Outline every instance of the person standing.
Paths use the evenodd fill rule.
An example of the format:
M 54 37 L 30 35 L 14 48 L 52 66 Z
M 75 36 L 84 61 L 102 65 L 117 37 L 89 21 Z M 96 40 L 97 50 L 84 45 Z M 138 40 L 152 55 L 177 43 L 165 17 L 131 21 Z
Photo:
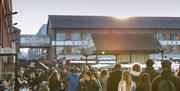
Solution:
M 155 70 L 154 71 L 153 65 L 154 63 L 152 59 L 148 59 L 146 62 L 146 66 L 145 71 L 141 72 L 141 74 L 140 75 L 144 73 L 149 73 L 151 82 L 152 82 L 152 80 L 160 74 L 160 73 Z
M 151 86 L 152 86 L 149 73 L 144 73 L 140 76 L 136 89 L 136 91 L 151 91 Z
M 110 75 L 107 82 L 107 91 L 118 91 L 118 86 L 119 82 L 121 79 L 122 71 L 120 70 L 121 66 L 120 64 L 116 64 L 114 67 L 114 71 L 110 73 Z
M 108 75 L 108 70 L 104 69 L 103 69 L 100 74 L 100 81 L 102 85 L 102 91 L 107 91 L 107 81 L 109 74 Z
M 65 80 L 67 82 L 66 91 L 77 91 L 78 84 L 79 76 L 76 70 L 72 68 L 68 74 L 66 74 L 68 75 L 61 79 L 63 80 L 60 80 L 64 82 Z
M 92 76 L 92 73 L 88 71 L 89 72 L 85 72 L 84 77 L 84 78 L 80 80 L 78 87 L 78 90 L 76 91 L 99 91 L 99 87 L 100 88 L 96 80 L 96 78 L 95 80 Z
M 121 81 L 119 83 L 118 87 L 118 91 L 135 91 L 136 87 L 136 85 L 134 81 L 132 81 L 130 72 L 127 70 L 125 70 L 122 75 Z
M 138 80 L 140 76 L 140 74 L 142 70 L 141 65 L 137 63 L 133 64 L 133 65 L 131 69 L 131 73 L 130 71 L 132 79 L 137 85 L 138 81 Z
M 59 81 L 59 77 L 60 79 L 58 71 L 57 70 L 53 70 L 53 71 L 50 75 L 48 79 L 48 83 L 49 85 L 50 91 L 59 91 L 59 88 L 58 90 L 60 80 Z
M 162 60 L 161 64 L 162 68 L 162 71 L 160 75 L 154 79 L 152 85 L 152 90 L 150 91 L 180 91 L 180 85 L 179 87 L 180 82 L 180 78 L 179 78 L 173 74 L 173 72 L 171 70 L 171 64 L 172 64 L 171 60 L 165 59 L 166 60 Z
M 18 72 L 15 82 L 15 87 L 14 91 L 20 91 L 20 89 L 26 89 L 27 87 L 28 82 L 25 76 L 24 75 L 24 68 L 20 68 L 18 71 Z

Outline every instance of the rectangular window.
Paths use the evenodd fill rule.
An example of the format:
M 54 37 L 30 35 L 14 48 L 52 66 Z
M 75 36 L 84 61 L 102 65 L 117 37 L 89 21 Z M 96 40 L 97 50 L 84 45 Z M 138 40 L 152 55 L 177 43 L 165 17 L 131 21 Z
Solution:
M 76 32 L 73 32 L 71 36 L 71 40 L 76 41 L 77 41 L 81 40 L 81 36 L 80 33 Z
M 66 33 L 61 32 L 57 32 L 59 33 L 56 33 L 56 40 L 59 41 L 66 40 Z
M 159 32 L 156 34 L 156 38 L 159 40 L 165 40 L 165 33 L 163 32 Z
M 63 47 L 56 47 L 56 55 L 65 55 L 65 48 Z
M 170 35 L 170 40 L 178 40 L 178 33 L 176 32 L 172 32 Z
M 80 53 L 80 48 L 77 46 L 73 46 L 71 50 L 72 52 L 72 54 L 80 54 L 81 52 Z

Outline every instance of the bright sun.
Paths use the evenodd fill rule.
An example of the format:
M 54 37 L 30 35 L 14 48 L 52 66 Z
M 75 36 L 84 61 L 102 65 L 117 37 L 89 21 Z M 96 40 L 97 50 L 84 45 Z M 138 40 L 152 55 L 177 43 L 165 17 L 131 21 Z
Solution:
M 125 20 L 131 17 L 129 16 L 113 16 L 116 18 L 121 20 Z

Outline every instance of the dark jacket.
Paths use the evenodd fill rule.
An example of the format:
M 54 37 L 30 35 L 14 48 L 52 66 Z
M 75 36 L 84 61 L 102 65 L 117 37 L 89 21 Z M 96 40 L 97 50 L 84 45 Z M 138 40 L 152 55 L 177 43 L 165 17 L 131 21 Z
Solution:
M 83 80 L 81 79 L 78 86 L 78 90 L 76 91 L 99 91 L 99 87 L 100 88 L 96 80 L 93 80 L 93 79 L 89 81 L 85 81 L 83 78 Z
M 180 77 L 180 71 L 178 71 L 177 76 Z
M 116 70 L 110 73 L 110 77 L 108 78 L 107 85 L 107 91 L 118 91 L 119 80 L 120 81 L 121 80 L 122 72 L 121 70 Z
M 146 83 L 140 83 L 142 84 L 138 84 L 136 88 L 136 91 L 151 91 L 151 85 Z
M 137 85 L 139 79 L 140 73 L 141 72 L 131 71 L 131 75 L 132 79 L 136 84 Z
M 161 75 L 160 75 L 153 80 L 152 86 L 152 90 L 150 91 L 157 91 L 159 84 L 162 79 L 167 79 L 171 80 L 174 84 L 176 88 L 176 91 L 180 91 L 180 85 L 179 87 L 180 82 L 180 78 L 179 78 L 171 73 L 172 72 L 162 72 Z
M 151 81 L 152 83 L 152 80 L 160 74 L 160 73 L 155 70 L 153 69 L 155 68 L 149 67 L 144 70 L 146 71 L 141 72 L 141 74 L 140 75 L 144 73 L 149 73 Z

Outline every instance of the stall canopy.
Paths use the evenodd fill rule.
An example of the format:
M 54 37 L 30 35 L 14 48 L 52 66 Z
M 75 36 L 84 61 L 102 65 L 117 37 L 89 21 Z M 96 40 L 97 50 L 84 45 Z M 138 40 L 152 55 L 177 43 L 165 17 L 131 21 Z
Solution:
M 96 53 L 105 52 L 107 54 L 114 54 L 131 53 L 157 53 L 161 51 L 162 49 L 162 48 L 158 40 L 154 38 L 153 38 L 151 34 L 137 33 L 122 33 L 118 34 L 92 34 L 92 36 L 94 43 L 94 47 L 96 51 Z M 91 48 L 90 48 L 91 50 L 93 49 Z

